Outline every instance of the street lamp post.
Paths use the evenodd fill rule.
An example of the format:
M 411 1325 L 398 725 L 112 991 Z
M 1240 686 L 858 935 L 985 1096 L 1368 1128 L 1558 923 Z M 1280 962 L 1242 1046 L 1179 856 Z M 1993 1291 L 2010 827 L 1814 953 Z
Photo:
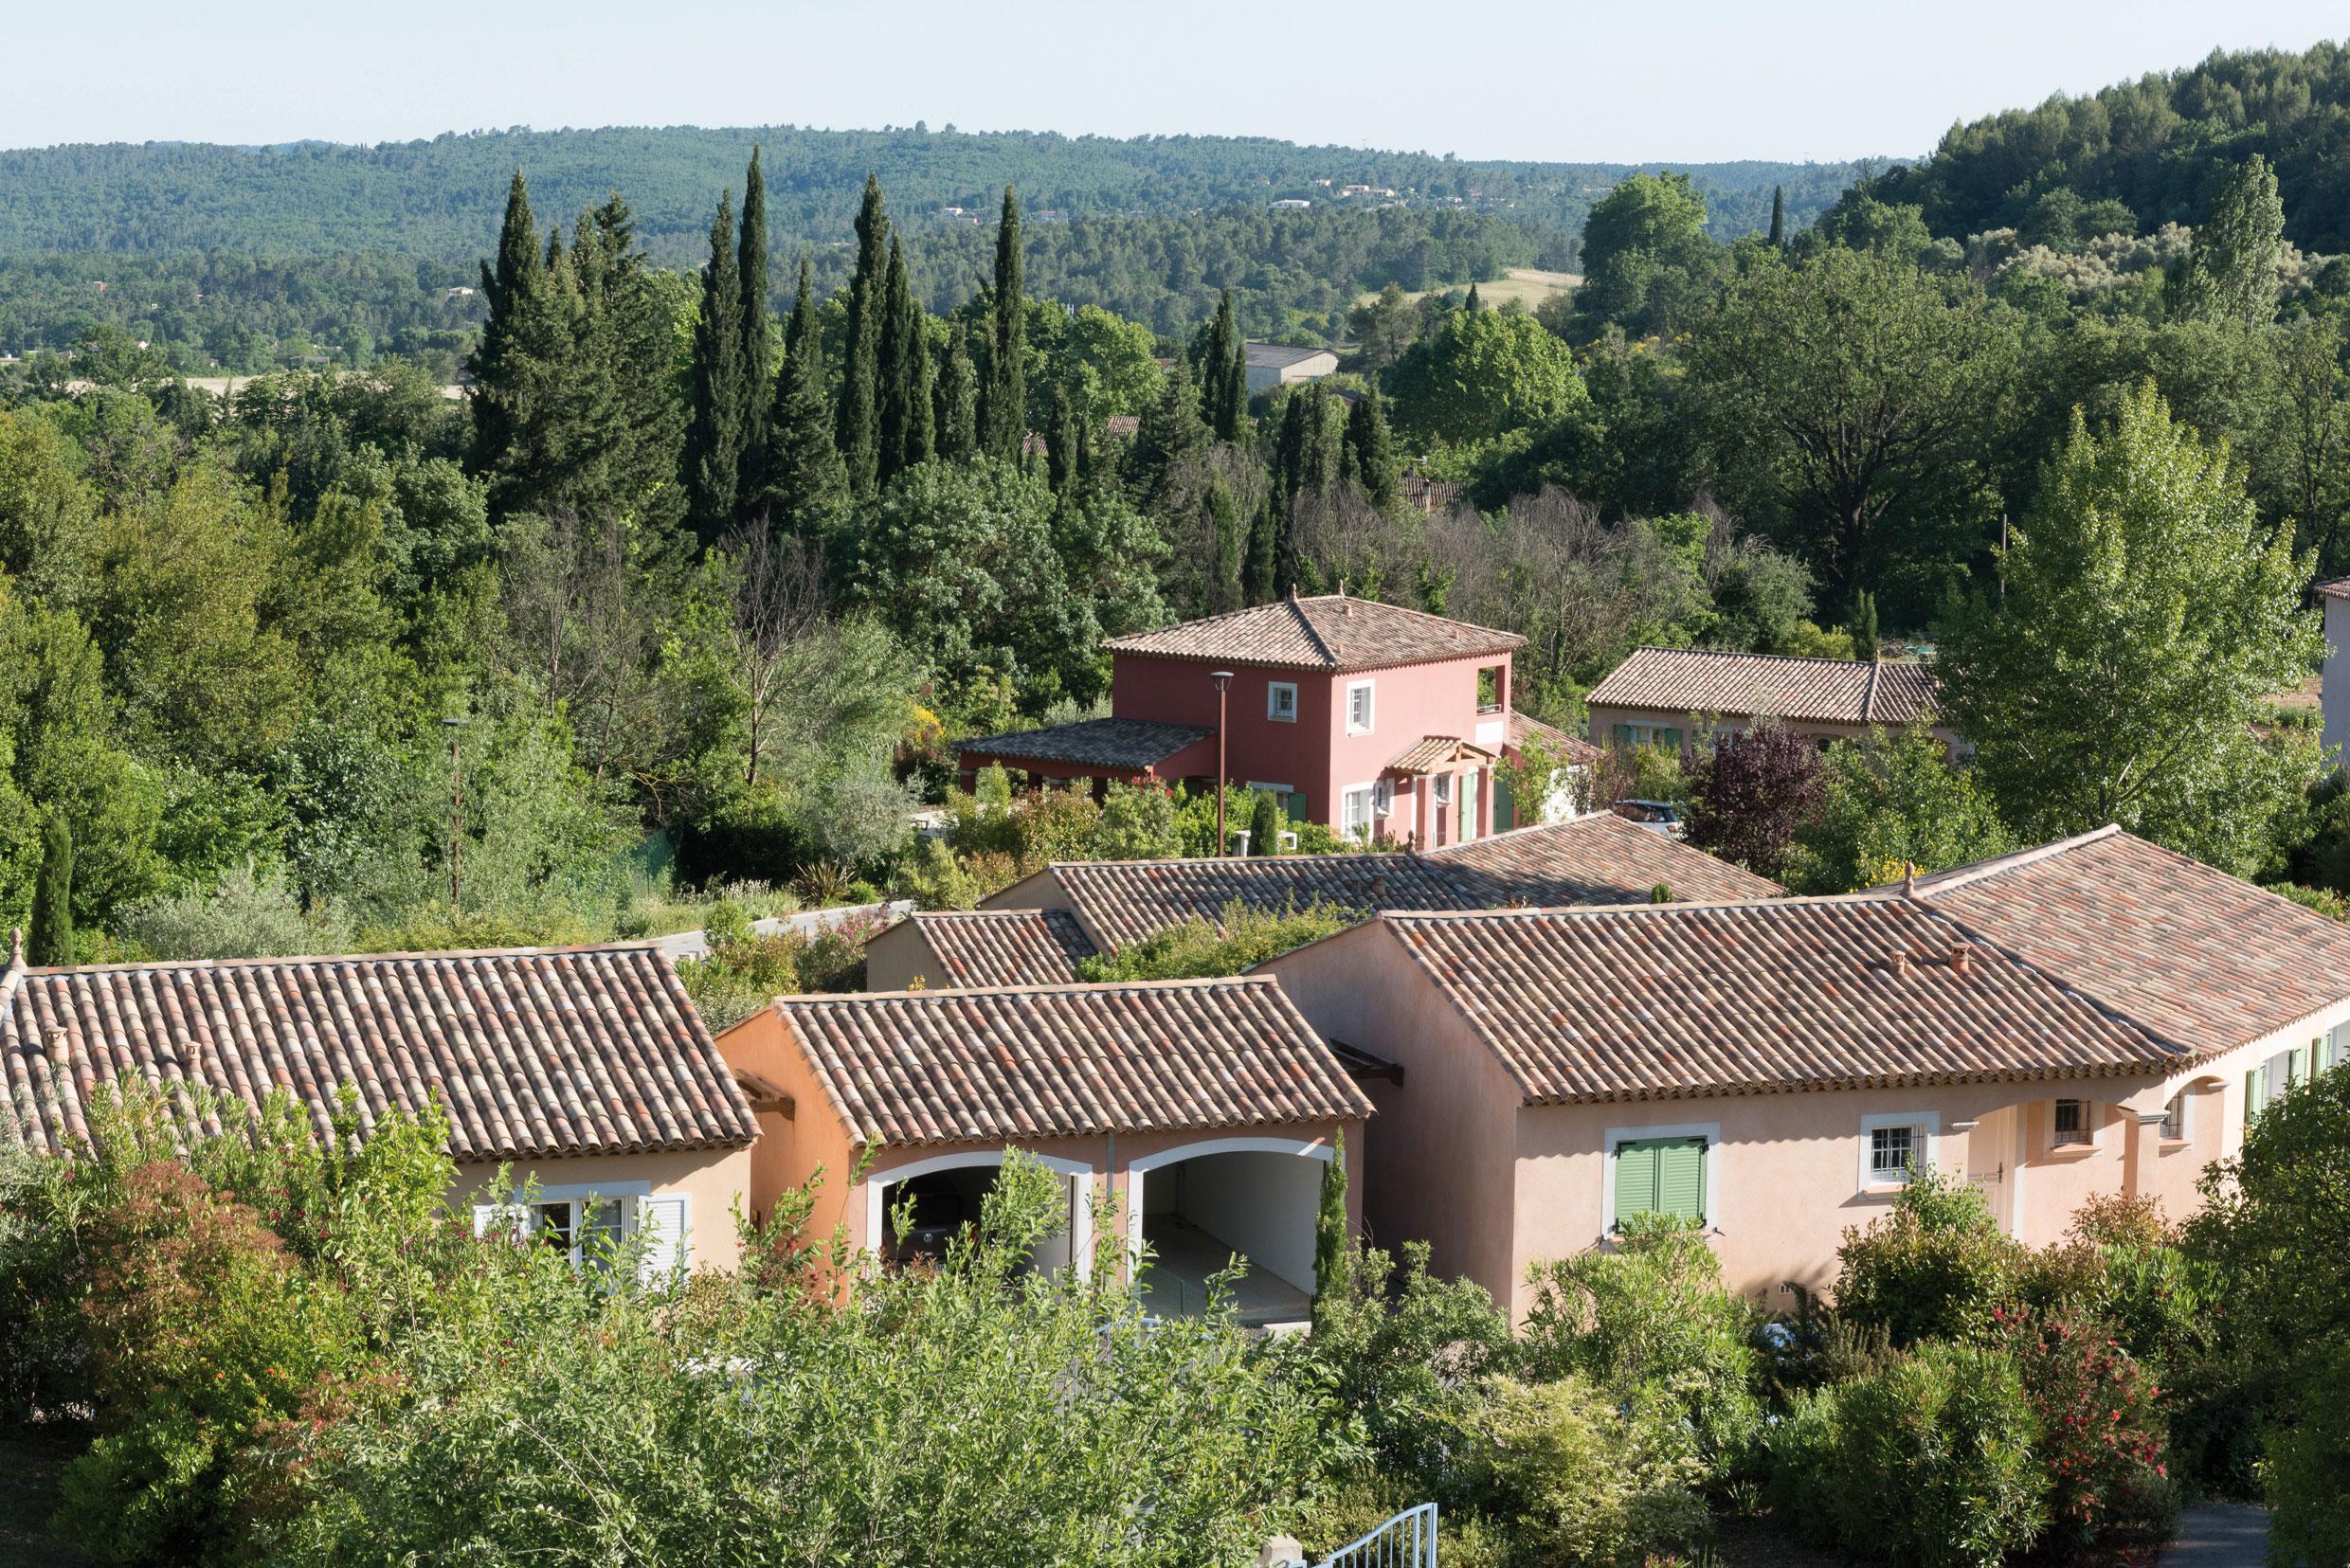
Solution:
M 471 721 L 463 717 L 450 716 L 442 720 L 451 735 L 452 786 L 450 859 L 450 901 L 453 917 L 461 907 L 461 730 Z
M 1234 677 L 1231 671 L 1220 670 L 1211 674 L 1219 698 L 1217 792 L 1217 856 L 1221 857 L 1228 854 L 1228 840 L 1225 818 L 1225 802 L 1227 769 L 1227 694 L 1229 683 Z

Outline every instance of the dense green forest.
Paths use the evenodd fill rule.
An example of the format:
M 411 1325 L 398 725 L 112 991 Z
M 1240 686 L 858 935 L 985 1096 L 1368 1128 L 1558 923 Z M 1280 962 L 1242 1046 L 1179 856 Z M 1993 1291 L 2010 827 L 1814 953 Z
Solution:
M 2125 226 L 2141 232 L 2196 221 L 2234 166 L 2257 153 L 2275 169 L 2288 217 L 2286 236 L 2305 251 L 2350 251 L 2350 47 L 2323 42 L 2302 54 L 2264 51 L 2215 54 L 2195 66 L 2110 86 L 2085 98 L 2054 97 L 2034 109 L 2013 110 L 1952 128 L 1930 158 L 1858 183 L 1854 194 L 1889 205 L 1915 205 L 1933 234 L 1957 240 L 1999 227 L 2018 230 L 2026 243 L 2069 243 Z
M 1399 201 L 1501 212 L 1544 228 L 1574 230 L 1591 203 L 1637 166 L 1483 161 L 1219 135 L 1120 138 L 916 129 L 842 131 L 773 126 L 488 132 L 363 148 L 312 143 L 260 149 L 191 144 L 74 146 L 0 153 L 0 253 L 234 251 L 278 257 L 363 250 L 470 262 L 498 220 L 498 192 L 516 167 L 528 172 L 541 210 L 569 217 L 618 190 L 628 193 L 650 256 L 670 266 L 695 260 L 712 199 L 758 143 L 771 191 L 770 232 L 780 241 L 837 242 L 849 237 L 859 182 L 870 171 L 885 184 L 909 231 L 953 224 L 949 207 L 985 218 L 1005 183 L 1020 189 L 1034 226 L 1066 218 L 1136 213 L 1169 215 L 1290 197 L 1325 202 L 1348 183 L 1393 189 Z M 1690 168 L 1723 239 L 1764 226 L 1774 186 L 1786 188 L 1793 212 L 1804 220 L 1833 201 L 1853 174 L 1851 165 L 1742 162 Z

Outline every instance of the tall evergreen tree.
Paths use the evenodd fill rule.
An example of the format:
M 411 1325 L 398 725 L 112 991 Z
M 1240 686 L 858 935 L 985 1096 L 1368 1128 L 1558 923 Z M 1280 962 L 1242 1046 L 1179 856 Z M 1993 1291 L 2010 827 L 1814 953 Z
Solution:
M 977 394 L 976 375 L 969 352 L 967 328 L 956 321 L 949 334 L 947 356 L 937 377 L 933 396 L 933 440 L 935 454 L 952 463 L 968 462 L 977 453 L 976 398 Z
M 528 416 L 533 393 L 530 345 L 544 282 L 544 261 L 523 173 L 517 169 L 511 183 L 495 261 L 480 263 L 480 288 L 488 312 L 479 338 L 466 365 L 475 385 L 472 465 L 477 473 L 487 473 L 507 459 Z
M 843 371 L 838 415 L 838 443 L 853 492 L 861 497 L 873 494 L 879 476 L 880 341 L 886 314 L 889 225 L 877 178 L 869 174 L 860 209 L 855 224 L 859 253 L 850 286 Z
M 786 331 L 786 350 L 769 411 L 763 464 L 764 481 L 756 502 L 771 520 L 804 527 L 813 514 L 843 498 L 847 493 L 846 477 L 834 436 L 834 410 L 828 399 L 822 333 L 817 325 L 810 261 L 803 258 L 794 307 Z
M 769 275 L 766 192 L 759 149 L 755 144 L 747 172 L 739 232 L 737 269 L 742 343 L 741 358 L 745 390 L 743 428 L 746 434 L 745 465 L 737 493 L 747 496 L 756 494 L 759 479 L 758 463 L 764 445 L 757 436 L 764 430 L 775 383 L 776 369 L 769 341 Z
M 1276 514 L 1273 493 L 1269 490 L 1260 504 L 1250 530 L 1242 570 L 1242 586 L 1245 604 L 1253 605 L 1270 603 L 1276 597 L 1276 564 L 1281 525 Z
M 1394 500 L 1400 481 L 1382 397 L 1376 388 L 1355 402 L 1350 409 L 1345 439 L 1350 477 L 1374 505 L 1384 508 Z
M 2174 305 L 2178 314 L 2196 319 L 2260 326 L 2274 320 L 2279 289 L 2277 266 L 2282 251 L 2285 216 L 2274 171 L 2262 154 L 2254 153 L 2232 172 L 2214 198 L 2205 223 L 2195 229 L 2190 252 L 2173 283 Z
M 898 236 L 892 234 L 884 292 L 885 310 L 877 361 L 880 405 L 878 481 L 884 484 L 898 472 L 930 457 L 932 445 L 931 392 L 925 312 L 913 295 Z
M 1217 440 L 1237 442 L 1241 439 L 1247 406 L 1245 357 L 1229 288 L 1220 295 L 1218 311 L 1210 330 L 1201 369 L 1202 416 Z
M 1160 401 L 1141 416 L 1130 457 L 1131 495 L 1147 512 L 1164 512 L 1188 463 L 1209 441 L 1186 369 L 1179 357 L 1167 375 Z
M 1346 1201 L 1347 1183 L 1346 1152 L 1343 1130 L 1337 1134 L 1332 1150 L 1334 1158 L 1323 1164 L 1315 1234 L 1314 1277 L 1316 1312 L 1350 1302 L 1352 1295 L 1352 1258 Z
M 1024 373 L 1024 303 L 1019 210 L 1014 187 L 1006 184 L 998 236 L 986 372 L 980 398 L 979 439 L 982 452 L 1007 461 L 1018 461 L 1027 434 Z
M 1469 287 L 1465 302 L 1465 311 L 1472 315 L 1477 313 L 1483 308 L 1480 295 L 1476 284 L 1473 280 Z
M 584 496 L 578 503 L 584 512 L 605 507 L 632 515 L 648 528 L 665 531 L 682 515 L 678 456 L 686 417 L 665 375 L 646 373 L 646 366 L 666 366 L 674 356 L 675 314 L 637 241 L 634 215 L 625 201 L 616 193 L 582 219 L 581 228 L 595 258 L 593 287 L 584 291 L 583 307 L 610 417 L 605 435 L 610 443 L 600 465 L 601 496 Z
M 1077 424 L 1072 403 L 1064 387 L 1057 382 L 1052 387 L 1045 436 L 1048 483 L 1056 496 L 1067 497 L 1078 479 L 1078 442 Z
M 42 833 L 42 855 L 36 877 L 27 953 L 28 962 L 37 965 L 66 965 L 78 962 L 71 902 L 74 852 L 70 829 L 62 812 L 52 809 L 46 815 Z
M 1785 242 L 1785 209 L 1783 185 L 1775 185 L 1766 243 L 1774 249 L 1783 248 Z
M 684 470 L 689 522 L 705 542 L 714 541 L 734 526 L 736 491 L 747 433 L 742 297 L 731 195 L 722 193 L 710 233 L 710 257 L 703 273 L 700 315 L 695 329 L 692 411 L 685 442 Z

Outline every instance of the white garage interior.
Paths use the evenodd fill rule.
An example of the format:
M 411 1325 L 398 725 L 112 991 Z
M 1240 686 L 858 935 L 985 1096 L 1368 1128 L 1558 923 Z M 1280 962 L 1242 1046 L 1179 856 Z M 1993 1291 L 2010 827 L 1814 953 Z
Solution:
M 1332 1155 L 1328 1144 L 1265 1139 L 1231 1139 L 1180 1148 L 1129 1166 L 1130 1244 L 1148 1247 L 1150 1256 L 1142 1279 L 1149 1311 L 1167 1316 L 1196 1315 L 1210 1300 L 1209 1279 L 1229 1268 L 1235 1253 L 1246 1261 L 1247 1273 L 1228 1287 L 1238 1318 L 1255 1327 L 1301 1323 L 1310 1316 L 1314 1285 L 1315 1225 L 1324 1171 Z
M 947 1156 L 877 1175 L 869 1182 L 872 1226 L 868 1233 L 879 1238 L 877 1250 L 885 1264 L 895 1267 L 924 1259 L 942 1260 L 957 1234 L 979 1220 L 985 1199 L 1001 1174 L 1002 1153 L 979 1153 Z M 1059 1270 L 1089 1252 L 1091 1170 L 1069 1162 L 1046 1161 L 1058 1180 L 1063 1223 L 1030 1253 L 1031 1268 Z M 901 1241 L 895 1227 L 901 1205 L 910 1206 L 913 1224 Z

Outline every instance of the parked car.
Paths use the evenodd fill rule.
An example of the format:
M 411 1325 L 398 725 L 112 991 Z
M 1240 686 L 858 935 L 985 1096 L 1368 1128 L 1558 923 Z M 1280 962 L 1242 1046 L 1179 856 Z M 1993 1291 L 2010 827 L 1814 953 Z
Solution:
M 1673 802 L 1639 800 L 1618 800 L 1609 808 L 1618 816 L 1658 834 L 1677 840 L 1686 838 L 1687 820 L 1680 806 Z

